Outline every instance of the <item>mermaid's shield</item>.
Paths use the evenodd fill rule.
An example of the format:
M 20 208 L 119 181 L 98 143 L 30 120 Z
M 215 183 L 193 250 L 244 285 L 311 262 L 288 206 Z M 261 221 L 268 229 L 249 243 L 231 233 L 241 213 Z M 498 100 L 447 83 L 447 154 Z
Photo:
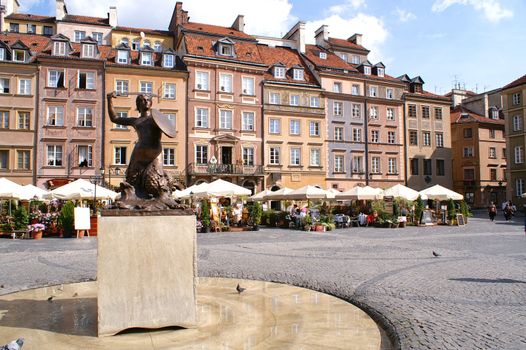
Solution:
M 157 125 L 162 131 L 166 135 L 171 138 L 175 138 L 176 134 L 176 123 L 175 119 L 170 119 L 168 115 L 162 113 L 158 110 L 154 109 L 151 109 L 152 116 L 154 120 Z

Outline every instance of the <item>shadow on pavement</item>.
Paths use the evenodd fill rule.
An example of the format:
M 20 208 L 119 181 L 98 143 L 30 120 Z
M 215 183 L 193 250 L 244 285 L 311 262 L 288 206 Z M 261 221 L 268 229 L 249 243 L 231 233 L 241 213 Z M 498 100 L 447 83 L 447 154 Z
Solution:
M 525 283 L 526 285 L 526 281 L 502 278 L 493 279 L 475 278 L 451 278 L 448 280 L 453 281 L 468 282 L 489 283 L 504 283 L 508 284 L 521 283 Z

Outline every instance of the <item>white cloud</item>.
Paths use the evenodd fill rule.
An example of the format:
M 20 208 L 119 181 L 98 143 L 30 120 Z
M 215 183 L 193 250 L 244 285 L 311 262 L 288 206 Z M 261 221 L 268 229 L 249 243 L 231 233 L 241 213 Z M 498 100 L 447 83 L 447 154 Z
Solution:
M 413 20 L 417 18 L 415 14 L 414 14 L 409 11 L 396 7 L 395 12 L 400 22 L 407 22 L 411 20 Z
M 457 4 L 466 5 L 470 5 L 477 11 L 482 11 L 485 17 L 491 22 L 496 23 L 503 19 L 513 17 L 513 12 L 510 10 L 505 8 L 500 4 L 499 0 L 436 0 L 432 6 L 432 12 L 441 12 L 445 10 L 451 6 Z
M 341 4 L 334 5 L 329 8 L 329 12 L 330 14 L 334 14 L 341 15 L 347 11 L 351 10 L 355 10 L 361 7 L 366 7 L 366 5 L 365 0 L 346 0 L 346 2 Z

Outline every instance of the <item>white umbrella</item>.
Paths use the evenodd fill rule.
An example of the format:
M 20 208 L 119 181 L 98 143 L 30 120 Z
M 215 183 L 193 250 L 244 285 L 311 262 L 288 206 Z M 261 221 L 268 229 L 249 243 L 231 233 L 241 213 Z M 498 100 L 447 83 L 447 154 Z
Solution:
M 53 198 L 64 200 L 85 200 L 94 199 L 95 193 L 95 185 L 96 187 L 96 199 L 98 200 L 109 199 L 113 200 L 117 197 L 118 193 L 97 185 L 97 186 L 88 181 L 83 179 L 79 179 L 70 183 L 60 187 L 52 191 L 44 197 L 48 199 Z
M 320 199 L 334 199 L 335 195 L 327 191 L 312 185 L 308 185 L 301 188 L 295 190 L 285 195 L 287 199 L 294 200 L 299 200 Z
M 254 201 L 264 201 L 266 200 L 265 197 L 270 194 L 273 193 L 271 190 L 264 190 L 248 198 L 249 200 Z
M 359 187 L 358 186 L 339 194 L 335 196 L 337 200 L 377 200 L 383 198 L 382 190 L 377 188 L 369 187 L 371 186 Z
M 426 195 L 428 199 L 433 200 L 439 200 L 439 201 L 452 199 L 455 200 L 462 200 L 464 196 L 460 194 L 446 188 L 437 184 L 421 191 L 420 192 L 421 195 Z
M 45 190 L 35 186 L 31 185 L 26 185 L 24 186 L 23 187 L 23 198 L 21 199 L 27 200 L 31 200 L 33 199 L 40 200 L 44 199 L 45 196 L 49 194 L 49 192 Z
M 397 184 L 383 191 L 383 193 L 384 197 L 388 197 L 401 198 L 411 201 L 413 201 L 417 199 L 420 194 L 421 198 L 421 199 L 426 200 L 428 196 L 424 195 L 423 195 L 416 191 L 410 188 L 400 184 Z
M 0 178 L 0 199 L 22 199 L 24 194 L 24 190 L 23 186 L 17 184 L 5 178 Z
M 193 191 L 194 196 L 199 197 L 221 197 L 244 196 L 249 196 L 252 194 L 251 190 L 245 188 L 224 180 L 218 179 L 211 183 L 204 186 Z
M 335 196 L 341 193 L 342 192 L 334 188 L 330 188 L 326 190 L 326 191 L 335 195 Z
M 264 200 L 277 201 L 289 199 L 285 196 L 289 193 L 293 191 L 292 189 L 284 187 L 285 188 L 280 189 L 276 191 L 273 191 L 269 194 L 265 196 L 264 195 Z
M 173 193 L 173 197 L 179 199 L 187 199 L 191 197 L 197 190 L 205 187 L 209 184 L 207 183 L 202 183 L 198 185 L 193 185 L 181 191 L 177 190 Z

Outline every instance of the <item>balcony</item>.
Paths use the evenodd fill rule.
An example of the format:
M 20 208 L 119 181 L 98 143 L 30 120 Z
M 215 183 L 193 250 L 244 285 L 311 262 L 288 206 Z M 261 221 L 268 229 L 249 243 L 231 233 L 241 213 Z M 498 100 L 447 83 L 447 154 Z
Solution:
M 247 166 L 245 165 L 223 164 L 203 164 L 203 165 L 191 163 L 188 168 L 188 175 L 214 175 L 237 176 L 264 176 L 264 169 L 262 165 Z

